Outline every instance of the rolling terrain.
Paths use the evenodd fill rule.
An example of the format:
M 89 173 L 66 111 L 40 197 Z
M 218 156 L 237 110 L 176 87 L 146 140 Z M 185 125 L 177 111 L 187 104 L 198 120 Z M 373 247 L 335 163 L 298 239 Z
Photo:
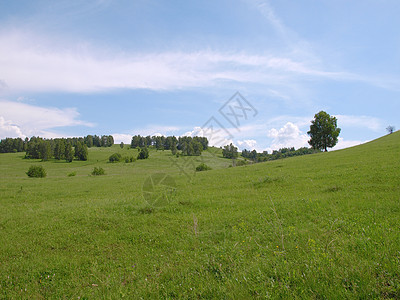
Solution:
M 347 149 L 230 168 L 231 161 L 226 159 L 215 149 L 203 152 L 202 158 L 213 170 L 194 173 L 194 168 L 201 162 L 201 158 L 173 157 L 169 151 L 150 150 L 150 158 L 129 163 L 108 163 L 108 157 L 116 151 L 124 155 L 137 155 L 137 150 L 114 146 L 110 148 L 90 148 L 88 161 L 46 161 L 24 159 L 24 153 L 0 154 L 0 298 L 66 298 L 70 299 L 127 298 L 289 298 L 400 298 L 400 131 L 365 144 Z M 168 190 L 168 201 L 154 206 L 143 197 L 143 183 L 156 173 L 173 178 L 173 190 Z M 31 165 L 42 165 L 47 171 L 47 178 L 28 178 L 25 173 Z M 90 177 L 92 169 L 101 166 L 107 175 Z M 184 166 L 184 172 L 177 166 Z

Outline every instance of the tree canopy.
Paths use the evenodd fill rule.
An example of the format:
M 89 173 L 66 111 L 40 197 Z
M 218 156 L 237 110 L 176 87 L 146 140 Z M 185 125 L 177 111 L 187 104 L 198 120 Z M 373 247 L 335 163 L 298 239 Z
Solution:
M 225 158 L 236 159 L 238 156 L 238 148 L 236 147 L 231 143 L 230 145 L 226 145 L 222 150 L 223 157 Z
M 314 149 L 323 150 L 326 152 L 328 148 L 334 147 L 338 141 L 338 137 L 340 133 L 341 129 L 337 127 L 337 121 L 336 117 L 331 116 L 324 111 L 320 111 L 319 113 L 315 114 L 314 118 L 311 122 L 310 130 L 306 133 L 312 138 L 308 142 L 312 147 Z

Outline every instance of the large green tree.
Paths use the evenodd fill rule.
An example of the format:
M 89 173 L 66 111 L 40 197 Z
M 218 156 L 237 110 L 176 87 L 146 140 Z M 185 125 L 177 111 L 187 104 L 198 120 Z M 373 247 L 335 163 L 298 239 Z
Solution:
M 312 147 L 314 149 L 323 150 L 326 152 L 328 148 L 334 147 L 338 141 L 338 137 L 340 133 L 341 129 L 337 127 L 337 121 L 336 117 L 331 116 L 324 111 L 320 111 L 319 113 L 315 114 L 314 118 L 311 122 L 310 130 L 306 133 L 311 137 L 308 142 Z

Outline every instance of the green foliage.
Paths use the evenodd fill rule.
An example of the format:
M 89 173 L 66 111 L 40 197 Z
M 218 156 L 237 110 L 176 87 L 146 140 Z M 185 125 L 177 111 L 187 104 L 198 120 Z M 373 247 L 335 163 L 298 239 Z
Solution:
M 236 163 L 235 161 L 236 166 L 241 166 L 249 164 L 249 163 L 246 159 L 244 160 L 236 160 Z
M 57 159 L 64 159 L 65 145 L 70 144 L 75 148 L 78 142 L 85 145 L 90 148 L 94 146 L 99 147 L 111 147 L 114 143 L 114 138 L 110 135 L 102 137 L 89 135 L 83 138 L 81 137 L 66 138 L 46 139 L 39 137 L 32 137 L 29 139 L 22 140 L 21 138 L 7 138 L 0 140 L 0 153 L 9 153 L 26 151 L 26 158 L 40 159 L 47 160 L 54 156 Z M 44 141 L 47 145 L 42 145 Z M 47 151 L 49 147 L 51 151 Z
M 114 145 L 114 140 L 113 136 L 109 135 L 105 135 L 101 137 L 101 146 L 104 147 L 112 147 L 110 146 Z
M 68 177 L 72 177 L 76 176 L 77 172 L 75 171 L 70 173 L 69 172 Z
M 39 158 L 40 158 L 44 161 L 45 161 L 49 160 L 52 156 L 52 150 L 51 143 L 48 141 L 41 141 L 39 144 Z
M 0 153 L 7 153 L 20 152 L 24 151 L 24 141 L 20 138 L 7 138 L 0 140 Z
M 203 137 L 190 137 L 186 136 L 180 137 L 178 139 L 174 136 L 167 136 L 169 137 L 161 136 L 148 136 L 144 137 L 139 135 L 132 136 L 131 148 L 140 148 L 153 146 L 158 150 L 171 150 L 172 154 L 176 156 L 177 150 L 181 151 L 182 155 L 191 156 L 198 156 L 202 154 L 200 153 L 208 148 L 208 142 L 207 138 Z
M 231 143 L 230 145 L 227 145 L 223 147 L 222 153 L 224 158 L 234 159 L 238 157 L 238 148 L 236 147 Z
M 73 158 L 73 152 L 72 145 L 68 143 L 69 144 L 66 144 L 64 155 L 65 156 L 65 160 L 68 162 L 72 162 Z
M 122 159 L 124 159 L 125 163 L 131 163 L 137 160 L 136 159 L 134 156 L 126 156 Z
M 318 112 L 320 113 L 315 114 L 314 118 L 311 122 L 310 131 L 306 132 L 311 138 L 308 143 L 315 149 L 323 150 L 327 151 L 327 148 L 333 147 L 337 144 L 339 135 L 341 130 L 340 128 L 337 128 L 337 121 L 336 117 L 331 116 L 327 113 L 323 111 Z
M 105 172 L 103 168 L 101 167 L 94 167 L 93 172 L 92 170 L 91 175 L 97 176 L 100 175 L 105 175 Z
M 55 159 L 59 160 L 64 159 L 65 159 L 65 153 L 66 147 L 65 140 L 63 139 L 57 139 L 59 140 L 55 140 L 55 144 L 54 155 Z
M 29 177 L 43 178 L 47 176 L 46 172 L 43 166 L 36 166 L 32 165 L 32 167 L 31 165 L 26 173 Z
M 212 168 L 208 166 L 204 163 L 202 163 L 196 167 L 196 171 L 204 171 L 211 170 Z
M 147 159 L 149 156 L 149 151 L 147 147 L 144 147 L 139 149 L 139 153 L 137 157 L 137 159 Z
M 116 153 L 112 154 L 109 158 L 109 162 L 113 163 L 116 162 L 120 162 L 122 159 L 122 155 L 119 153 Z
M 171 151 L 172 155 L 177 155 L 178 151 L 177 147 L 178 146 L 174 145 L 171 147 Z
M 298 156 L 309 154 L 312 154 L 320 152 L 320 150 L 316 150 L 311 148 L 303 147 L 296 150 L 294 147 L 290 147 L 292 148 L 282 148 L 278 150 L 273 150 L 272 154 L 270 154 L 266 151 L 259 153 L 258 154 L 256 150 L 249 151 L 245 149 L 242 151 L 241 156 L 248 159 L 252 160 L 254 162 L 262 162 L 272 160 L 280 159 L 289 157 Z M 235 164 L 238 165 L 238 162 Z
M 82 142 L 78 141 L 75 147 L 75 153 L 74 155 L 78 160 L 85 161 L 88 159 L 88 149 L 86 145 L 81 143 Z

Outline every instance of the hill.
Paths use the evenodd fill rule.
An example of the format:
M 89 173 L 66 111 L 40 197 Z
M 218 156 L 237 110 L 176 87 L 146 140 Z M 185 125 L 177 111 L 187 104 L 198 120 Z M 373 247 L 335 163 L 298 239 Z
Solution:
M 44 162 L 23 159 L 21 154 L 0 154 L 0 298 L 178 298 L 289 298 L 400 298 L 400 175 L 400 131 L 360 146 L 347 149 L 232 168 L 227 168 L 230 163 L 215 148 L 202 154 L 204 159 L 214 170 L 195 173 L 191 170 L 202 161 L 198 156 L 193 163 L 185 157 L 176 158 L 167 151 L 151 151 L 149 159 L 127 164 L 106 162 L 113 152 L 132 153 L 137 150 L 122 150 L 118 147 L 90 149 L 88 161 L 67 163 L 54 161 Z M 154 207 L 143 196 L 143 183 L 156 172 L 171 176 L 173 188 L 168 195 L 168 203 Z M 49 177 L 41 179 L 28 178 L 25 173 L 31 164 L 44 165 Z M 106 170 L 106 176 L 88 176 L 95 165 Z M 74 172 L 77 176 L 66 176 Z

